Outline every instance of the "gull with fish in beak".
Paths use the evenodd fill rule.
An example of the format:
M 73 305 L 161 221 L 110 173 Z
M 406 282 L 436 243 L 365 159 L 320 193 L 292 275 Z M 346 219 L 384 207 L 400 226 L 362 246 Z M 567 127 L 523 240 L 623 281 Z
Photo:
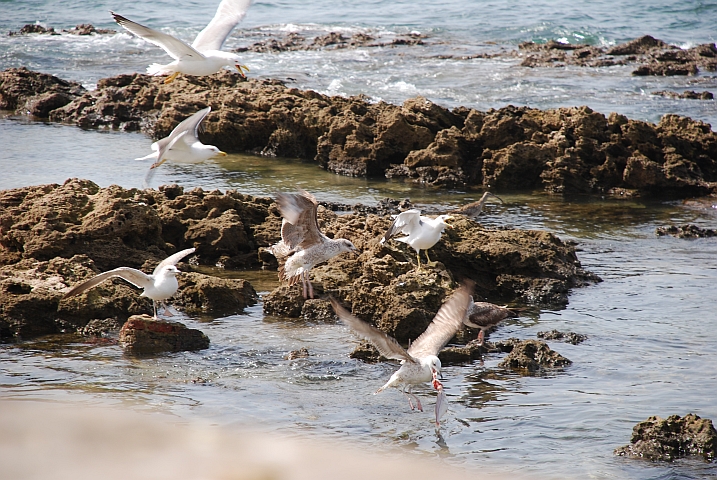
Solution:
M 399 388 L 407 398 L 411 409 L 423 410 L 420 400 L 410 391 L 413 385 L 431 382 L 438 395 L 435 410 L 435 421 L 438 428 L 442 415 L 447 411 L 447 400 L 442 384 L 438 379 L 441 369 L 441 363 L 437 355 L 462 326 L 471 302 L 473 282 L 467 281 L 454 292 L 449 299 L 445 301 L 428 327 L 406 350 L 391 336 L 353 315 L 333 298 L 329 299 L 339 319 L 358 335 L 373 344 L 384 357 L 401 361 L 401 366 L 382 387 L 375 391 L 375 395 L 390 387 Z

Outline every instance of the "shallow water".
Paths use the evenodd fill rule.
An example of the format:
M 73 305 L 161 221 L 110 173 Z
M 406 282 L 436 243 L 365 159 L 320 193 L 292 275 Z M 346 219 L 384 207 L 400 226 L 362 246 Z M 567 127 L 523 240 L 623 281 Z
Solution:
M 566 309 L 536 309 L 503 324 L 490 338 L 534 338 L 538 331 L 555 329 L 586 334 L 589 340 L 577 346 L 549 341 L 551 347 L 573 361 L 573 366 L 538 377 L 524 377 L 496 368 L 503 355 L 486 355 L 484 363 L 445 367 L 444 376 L 450 407 L 441 437 L 436 437 L 431 419 L 433 392 L 421 389 L 427 413 L 410 412 L 403 397 L 394 391 L 371 395 L 397 367 L 392 364 L 367 365 L 347 357 L 357 340 L 343 326 L 263 317 L 260 304 L 243 314 L 215 319 L 181 317 L 188 326 L 202 329 L 213 342 L 208 350 L 139 360 L 124 356 L 116 344 L 88 343 L 81 338 L 53 337 L 0 347 L 0 397 L 128 406 L 134 409 L 168 412 L 181 418 L 209 420 L 221 425 L 256 424 L 283 434 L 321 436 L 371 447 L 393 446 L 491 472 L 521 473 L 530 478 L 713 478 L 717 465 L 689 459 L 668 465 L 615 458 L 611 450 L 628 443 L 633 425 L 651 415 L 695 414 L 716 420 L 717 317 L 712 287 L 717 279 L 717 239 L 682 240 L 655 236 L 656 226 L 690 223 L 713 229 L 717 223 L 716 201 L 663 202 L 588 197 L 560 198 L 537 192 L 499 192 L 506 204 L 489 203 L 482 224 L 545 229 L 578 243 L 580 261 L 605 281 L 573 291 Z M 648 92 L 666 89 L 717 90 L 715 74 L 692 77 L 633 78 L 629 68 L 585 69 L 521 69 L 511 60 L 445 60 L 436 56 L 513 49 L 520 41 L 562 40 L 609 46 L 647 33 L 682 46 L 714 41 L 715 5 L 707 3 L 636 2 L 626 5 L 603 2 L 315 2 L 309 10 L 303 3 L 286 0 L 279 2 L 257 1 L 229 43 L 233 47 L 292 30 L 315 34 L 338 30 L 388 36 L 416 30 L 429 35 L 428 46 L 246 55 L 253 75 L 293 79 L 293 85 L 334 94 L 363 94 L 398 103 L 418 93 L 446 106 L 464 105 L 484 109 L 512 104 L 544 108 L 586 104 L 606 114 L 614 110 L 635 118 L 657 121 L 663 113 L 676 112 L 716 124 L 716 103 L 653 97 Z M 91 131 L 33 121 L 6 113 L 0 116 L 0 189 L 64 181 L 70 177 L 88 178 L 103 186 L 141 187 L 149 164 L 132 160 L 148 153 L 152 140 L 141 134 Z M 232 154 L 218 162 L 190 165 L 163 164 L 150 185 L 171 184 L 265 195 L 302 186 L 324 201 L 372 204 L 385 197 L 409 198 L 419 206 L 436 210 L 478 199 L 480 192 L 424 190 L 399 182 L 338 177 L 309 162 Z M 163 57 L 161 51 L 123 34 L 109 37 L 40 36 L 0 38 L 0 69 L 23 65 L 92 86 L 101 77 L 140 70 Z M 61 29 L 84 23 L 113 28 L 107 9 L 121 9 L 107 2 L 49 1 L 23 2 L 0 0 L 0 30 L 8 31 L 36 21 Z M 120 13 L 191 39 L 212 15 L 215 1 L 123 3 Z M 262 292 L 276 284 L 274 272 L 227 273 L 246 277 Z M 283 356 L 305 346 L 311 357 L 290 361 Z
M 3 398 L 56 400 L 90 404 L 118 404 L 141 410 L 162 410 L 187 419 L 198 418 L 222 425 L 259 423 L 269 430 L 292 436 L 310 434 L 369 446 L 396 446 L 490 472 L 517 473 L 540 478 L 706 478 L 717 475 L 717 465 L 691 460 L 662 465 L 613 457 L 612 449 L 628 443 L 633 425 L 649 416 L 693 413 L 716 420 L 717 363 L 714 297 L 711 290 L 717 279 L 717 239 L 682 240 L 655 236 L 656 226 L 689 223 L 715 228 L 717 212 L 711 201 L 657 202 L 589 197 L 563 198 L 543 194 L 500 192 L 505 204 L 488 204 L 483 224 L 545 229 L 578 242 L 582 264 L 605 280 L 601 283 L 572 291 L 568 308 L 536 310 L 503 324 L 490 338 L 535 338 L 537 331 L 556 329 L 589 335 L 580 346 L 549 341 L 551 347 L 574 362 L 569 368 L 535 377 L 522 377 L 496 367 L 503 355 L 486 355 L 484 363 L 445 367 L 444 374 L 450 408 L 441 437 L 437 437 L 432 424 L 433 391 L 420 389 L 427 413 L 412 413 L 396 390 L 372 395 L 397 367 L 392 364 L 367 365 L 347 357 L 357 340 L 344 326 L 264 317 L 258 304 L 244 314 L 215 319 L 181 317 L 188 326 L 202 329 L 213 341 L 209 350 L 140 359 L 125 357 L 116 344 L 88 344 L 85 340 L 54 337 L 0 347 L 0 394 Z M 237 190 L 264 196 L 299 185 L 315 193 L 320 200 L 373 203 L 385 197 L 410 198 L 420 206 L 436 209 L 477 198 L 479 192 L 433 191 L 395 182 L 338 177 L 305 162 L 231 154 L 220 163 L 161 166 L 154 182 Z M 93 132 L 5 117 L 0 124 L 5 139 L 27 138 L 27 129 L 41 132 L 46 144 L 77 146 L 77 158 L 71 162 L 59 155 L 54 163 L 42 162 L 41 145 L 8 145 L 11 152 L 24 147 L 29 161 L 21 167 L 13 164 L 0 187 L 61 181 L 73 175 L 93 179 L 103 186 L 115 183 L 138 188 L 149 165 L 129 159 L 144 153 L 151 141 L 139 134 Z M 276 285 L 275 272 L 227 272 L 248 279 L 262 292 Z M 303 346 L 312 356 L 289 362 L 284 355 Z

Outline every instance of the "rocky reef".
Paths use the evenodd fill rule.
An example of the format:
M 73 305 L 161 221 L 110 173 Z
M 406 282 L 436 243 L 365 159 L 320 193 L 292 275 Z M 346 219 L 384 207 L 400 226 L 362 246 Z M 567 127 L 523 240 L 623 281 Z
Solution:
M 0 192 L 0 333 L 0 340 L 27 338 L 42 334 L 82 330 L 91 320 L 113 318 L 123 321 L 132 315 L 152 312 L 151 301 L 138 295 L 138 291 L 123 281 L 108 281 L 82 295 L 66 299 L 62 298 L 67 288 L 104 271 L 124 265 L 149 272 L 168 255 L 189 245 L 197 245 L 196 257 L 189 261 L 211 264 L 223 261 L 239 265 L 256 264 L 256 248 L 252 231 L 244 222 L 263 222 L 271 200 L 250 198 L 236 193 L 207 193 L 197 190 L 184 195 L 182 188 L 168 188 L 161 191 L 126 190 L 116 186 L 101 189 L 91 181 L 72 179 L 63 184 L 28 187 Z M 189 313 L 231 314 L 257 302 L 257 294 L 248 282 L 238 279 L 223 279 L 197 273 L 188 273 L 179 277 L 180 288 L 173 302 Z M 180 264 L 182 270 L 190 269 L 190 265 Z
M 156 138 L 166 136 L 181 120 L 209 104 L 214 109 L 204 122 L 203 141 L 229 151 L 312 159 L 327 170 L 341 175 L 396 178 L 435 187 L 518 189 L 543 189 L 554 194 L 595 193 L 622 195 L 626 193 L 673 197 L 686 197 L 717 192 L 717 136 L 709 124 L 676 115 L 665 115 L 657 125 L 630 119 L 618 114 L 603 115 L 585 106 L 547 110 L 511 106 L 485 112 L 462 107 L 449 110 L 420 97 L 408 99 L 401 105 L 371 102 L 365 97 L 333 97 L 289 87 L 277 80 L 247 80 L 226 70 L 210 77 L 183 76 L 166 86 L 159 78 L 138 74 L 124 75 L 100 80 L 95 91 L 87 91 L 78 85 L 21 68 L 0 71 L 0 107 L 84 127 L 144 131 Z
M 332 294 L 356 315 L 403 342 L 417 338 L 426 328 L 444 300 L 456 286 L 456 282 L 468 278 L 476 282 L 476 295 L 495 301 L 519 301 L 532 304 L 565 305 L 569 289 L 600 280 L 582 268 L 573 248 L 548 232 L 485 228 L 465 217 L 458 217 L 437 245 L 430 250 L 431 258 L 439 263 L 435 266 L 417 270 L 414 250 L 399 242 L 378 242 L 391 223 L 390 217 L 354 213 L 341 215 L 319 208 L 319 226 L 330 238 L 348 238 L 362 252 L 357 260 L 347 255 L 335 257 L 325 264 L 314 267 L 311 271 L 315 291 L 318 295 Z M 324 316 L 326 308 L 318 308 L 313 304 L 307 309 L 298 284 L 293 287 L 281 286 L 263 298 L 265 314 L 315 319 L 314 312 Z M 275 223 L 277 230 L 280 223 L 276 216 Z
M 191 351 L 204 349 L 209 347 L 210 341 L 208 337 L 199 330 L 187 328 L 184 324 L 178 322 L 165 320 L 155 320 L 147 315 L 136 315 L 129 318 L 119 331 L 119 342 L 126 352 L 135 355 L 144 355 L 165 352 Z
M 166 186 L 156 190 L 125 189 L 117 186 L 102 188 L 87 180 L 70 179 L 64 183 L 0 191 L 0 322 L 0 337 L 4 340 L 82 329 L 95 319 L 126 319 L 132 315 L 152 312 L 150 302 L 122 280 L 106 282 L 78 297 L 61 299 L 68 287 L 100 273 L 123 265 L 151 272 L 158 262 L 178 250 L 194 247 L 198 250 L 179 269 L 191 272 L 180 276 L 180 288 L 172 303 L 190 313 L 230 314 L 256 302 L 256 292 L 246 281 L 212 277 L 191 271 L 193 265 L 219 265 L 231 268 L 260 268 L 260 252 L 278 240 L 281 219 L 273 200 L 230 191 L 224 192 Z M 320 228 L 330 237 L 349 238 L 362 252 L 358 259 L 340 256 L 311 270 L 317 295 L 331 293 L 361 317 L 376 324 L 401 341 L 419 336 L 458 281 L 468 277 L 477 283 L 476 295 L 494 300 L 516 300 L 527 304 L 565 305 L 569 289 L 600 280 L 582 268 L 573 248 L 548 232 L 486 228 L 460 215 L 431 253 L 437 267 L 416 270 L 414 250 L 398 242 L 378 243 L 390 223 L 389 216 L 363 212 L 341 214 L 319 207 Z M 298 287 L 280 287 L 263 299 L 266 314 L 299 317 L 320 321 L 335 318 L 326 299 L 304 300 Z
M 689 414 L 682 417 L 673 414 L 665 419 L 657 416 L 651 416 L 646 420 L 635 425 L 629 445 L 617 448 L 614 453 L 621 456 L 625 456 L 655 461 L 672 461 L 678 458 L 688 456 L 700 456 L 709 461 L 713 461 L 717 455 L 717 433 L 710 419 L 703 419 L 693 414 Z

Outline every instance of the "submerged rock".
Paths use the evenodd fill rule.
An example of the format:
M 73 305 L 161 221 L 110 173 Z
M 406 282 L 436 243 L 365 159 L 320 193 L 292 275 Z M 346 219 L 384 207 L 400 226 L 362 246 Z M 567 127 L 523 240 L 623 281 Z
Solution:
M 541 188 L 556 194 L 587 193 L 618 194 L 627 190 L 663 197 L 685 197 L 717 192 L 717 136 L 709 124 L 676 115 L 665 115 L 657 125 L 611 114 L 607 117 L 584 106 L 546 110 L 510 106 L 485 112 L 462 107 L 449 110 L 421 97 L 408 99 L 401 105 L 373 103 L 364 97 L 332 97 L 288 87 L 278 80 L 246 80 L 226 70 L 207 77 L 182 76 L 168 85 L 156 78 L 136 73 L 99 80 L 97 90 L 58 91 L 60 79 L 21 69 L 8 69 L 0 75 L 0 108 L 26 110 L 28 99 L 35 99 L 38 111 L 55 121 L 73 123 L 84 128 L 107 128 L 145 131 L 157 138 L 167 136 L 178 123 L 205 106 L 214 107 L 203 124 L 202 140 L 227 151 L 312 159 L 325 169 L 342 175 L 399 178 L 411 182 L 438 187 L 529 189 Z M 67 95 L 73 101 L 59 108 L 65 97 L 37 97 L 46 93 Z M 694 54 L 706 61 L 716 60 L 707 48 Z
M 538 340 L 523 340 L 513 345 L 510 353 L 497 365 L 500 367 L 508 368 L 520 371 L 526 371 L 529 373 L 534 373 L 544 368 L 558 368 L 568 366 L 572 364 L 572 362 L 558 353 L 550 349 L 546 343 Z
M 713 461 L 717 455 L 717 433 L 710 419 L 701 419 L 698 415 L 689 414 L 683 417 L 673 415 L 664 419 L 657 416 L 652 416 L 634 427 L 629 445 L 618 448 L 613 452 L 617 455 L 638 458 L 655 461 L 666 461 L 670 462 L 678 458 L 688 456 L 700 456 L 709 461 Z
M 587 339 L 586 335 L 573 332 L 561 332 L 557 330 L 553 330 L 549 331 L 542 331 L 537 333 L 537 337 L 546 340 L 557 340 L 576 345 L 581 343 Z
M 287 360 L 293 360 L 301 358 L 308 358 L 310 355 L 308 349 L 305 347 L 301 347 L 300 349 L 289 352 L 284 358 Z
M 124 348 L 127 353 L 140 355 L 167 352 L 190 351 L 208 348 L 210 343 L 209 338 L 199 330 L 189 328 L 178 322 L 163 320 L 155 320 L 147 315 L 137 315 L 129 318 L 120 331 L 119 338 L 120 345 Z

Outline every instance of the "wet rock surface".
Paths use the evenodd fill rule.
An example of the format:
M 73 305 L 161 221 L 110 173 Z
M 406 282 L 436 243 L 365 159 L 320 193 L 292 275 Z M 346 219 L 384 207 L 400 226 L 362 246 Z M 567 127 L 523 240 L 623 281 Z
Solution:
M 401 35 L 383 35 L 379 38 L 362 32 L 356 33 L 346 36 L 338 32 L 331 32 L 313 37 L 309 37 L 296 32 L 291 32 L 282 36 L 269 38 L 255 42 L 250 45 L 236 48 L 234 52 L 241 53 L 246 52 L 269 53 L 303 50 L 327 50 L 357 48 L 367 48 L 423 45 L 426 36 L 418 33 L 412 33 Z
M 680 457 L 693 456 L 700 456 L 709 461 L 714 461 L 717 455 L 717 433 L 710 419 L 703 419 L 693 414 L 689 414 L 682 417 L 673 414 L 665 419 L 657 416 L 652 416 L 634 426 L 630 444 L 616 449 L 614 453 L 618 455 L 644 459 L 654 461 L 666 461 L 670 462 Z
M 145 355 L 166 352 L 191 351 L 208 348 L 210 343 L 209 338 L 199 330 L 187 328 L 184 324 L 178 322 L 163 320 L 156 320 L 147 315 L 137 315 L 129 318 L 120 331 L 119 336 L 119 342 L 126 352 L 135 355 Z
M 227 70 L 208 77 L 181 76 L 167 86 L 160 79 L 138 74 L 125 75 L 99 80 L 97 90 L 62 93 L 73 101 L 55 108 L 66 99 L 45 99 L 37 109 L 52 120 L 86 127 L 144 131 L 157 138 L 168 135 L 179 122 L 207 105 L 214 107 L 204 123 L 203 141 L 230 152 L 247 152 L 312 159 L 327 170 L 341 175 L 396 178 L 434 187 L 541 189 L 557 194 L 595 193 L 620 195 L 626 191 L 664 197 L 688 197 L 717 191 L 717 135 L 708 124 L 675 115 L 665 115 L 657 125 L 611 114 L 607 117 L 584 106 L 546 110 L 510 106 L 485 112 L 461 107 L 449 110 L 420 97 L 406 100 L 402 105 L 370 102 L 366 97 L 329 97 L 313 91 L 295 90 L 276 80 L 245 80 Z M 21 86 L 34 81 L 37 91 L 54 94 L 53 85 L 63 81 L 20 69 L 2 71 L 0 95 L 7 108 L 24 110 L 29 98 Z
M 665 97 L 677 99 L 709 100 L 715 99 L 713 93 L 706 91 L 699 92 L 688 90 L 683 92 L 665 91 L 659 91 L 653 92 L 651 94 Z
M 181 307 L 183 311 L 191 314 L 202 313 L 209 313 L 215 315 L 227 315 L 242 312 L 246 307 L 257 304 L 258 296 L 251 284 L 245 280 L 239 279 L 233 279 L 219 278 L 191 272 L 181 274 L 179 278 L 180 289 L 173 299 L 171 304 Z
M 561 43 L 552 41 L 542 44 L 527 42 L 520 44 L 516 55 L 523 59 L 521 65 L 528 67 L 563 67 L 567 65 L 590 67 L 603 67 L 619 65 L 638 65 L 632 74 L 641 76 L 650 75 L 670 76 L 677 75 L 695 75 L 700 71 L 717 71 L 717 49 L 714 44 L 703 44 L 684 50 L 647 35 L 610 48 L 593 46 L 585 44 L 581 45 Z
M 60 35 L 60 32 L 78 35 L 105 34 L 111 34 L 118 33 L 114 30 L 110 29 L 98 29 L 90 24 L 80 24 L 68 30 L 63 29 L 59 32 L 54 29 L 54 27 L 46 27 L 39 24 L 26 24 L 18 32 L 12 31 L 8 32 L 8 36 L 20 35 L 39 34 Z
M 579 344 L 586 340 L 587 336 L 583 334 L 579 334 L 574 332 L 561 332 L 557 330 L 553 330 L 551 331 L 542 331 L 537 333 L 537 337 L 544 340 L 556 340 L 575 345 Z
M 0 109 L 13 111 L 20 114 L 29 114 L 44 118 L 49 116 L 50 112 L 66 105 L 86 92 L 84 88 L 78 82 L 66 81 L 54 76 L 31 71 L 25 67 L 8 69 L 0 72 Z
M 668 235 L 680 238 L 689 238 L 712 237 L 717 236 L 717 230 L 703 228 L 690 224 L 679 226 L 658 227 L 655 233 L 659 236 L 666 236 Z
M 546 343 L 538 340 L 522 340 L 524 341 L 513 342 L 510 352 L 497 366 L 534 374 L 544 368 L 560 368 L 568 366 L 572 364 L 572 362 L 558 353 L 550 349 Z M 509 344 L 499 346 L 500 349 L 511 344 Z

